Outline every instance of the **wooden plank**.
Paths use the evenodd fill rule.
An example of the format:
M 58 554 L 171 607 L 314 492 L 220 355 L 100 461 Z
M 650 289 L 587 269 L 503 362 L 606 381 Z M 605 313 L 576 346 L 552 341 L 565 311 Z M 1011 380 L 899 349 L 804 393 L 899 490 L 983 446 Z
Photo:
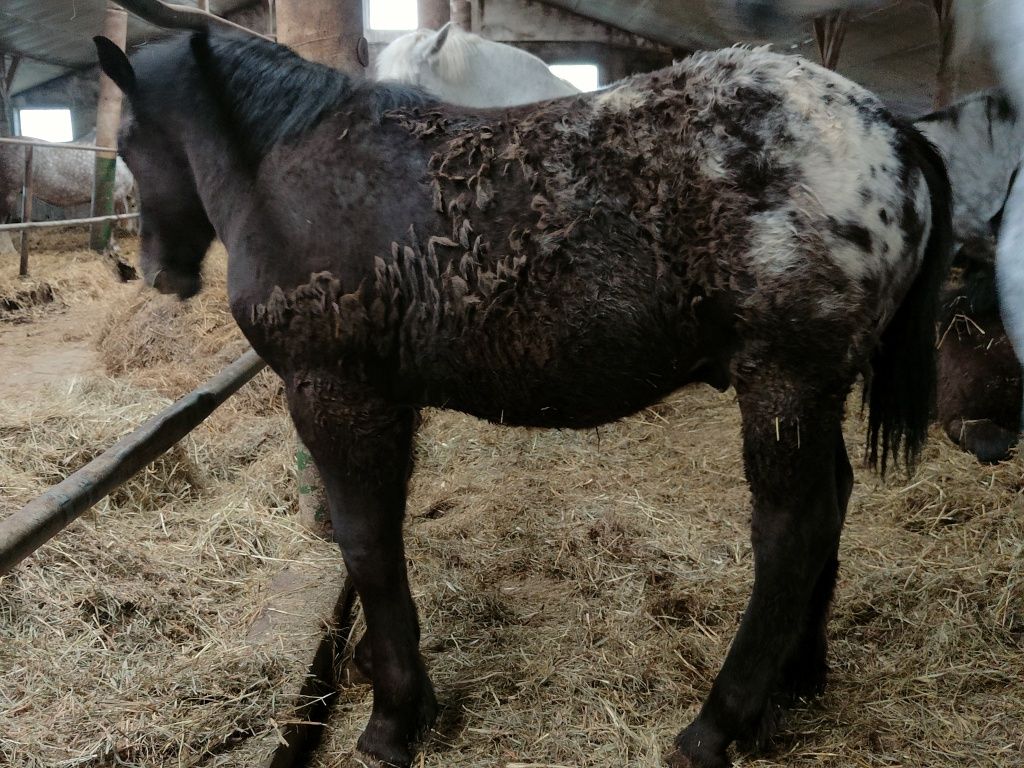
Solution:
M 199 424 L 232 394 L 264 368 L 266 363 L 251 349 L 216 376 L 146 422 L 102 454 L 26 505 L 0 522 L 0 576 L 6 573 L 102 498 L 170 448 Z
M 289 687 L 279 693 L 284 701 L 298 701 L 304 703 L 287 722 L 278 724 L 277 730 L 260 738 L 251 740 L 233 750 L 224 764 L 225 768 L 297 768 L 304 765 L 309 752 L 319 740 L 330 699 L 335 695 L 334 660 L 343 654 L 351 626 L 355 594 L 350 582 L 345 578 L 339 552 L 336 564 L 317 562 L 293 562 L 274 577 L 266 606 L 249 631 L 248 642 L 257 648 L 276 649 L 284 647 L 296 660 Z

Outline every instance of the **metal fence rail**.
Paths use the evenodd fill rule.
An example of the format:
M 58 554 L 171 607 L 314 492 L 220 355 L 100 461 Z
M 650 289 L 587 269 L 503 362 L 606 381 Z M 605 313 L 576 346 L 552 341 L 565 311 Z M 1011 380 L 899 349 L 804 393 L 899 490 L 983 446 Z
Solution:
M 5 574 L 93 505 L 169 449 L 201 423 L 220 405 L 265 367 L 265 362 L 251 350 L 210 380 L 153 417 L 102 454 L 14 513 L 0 521 L 0 575 Z

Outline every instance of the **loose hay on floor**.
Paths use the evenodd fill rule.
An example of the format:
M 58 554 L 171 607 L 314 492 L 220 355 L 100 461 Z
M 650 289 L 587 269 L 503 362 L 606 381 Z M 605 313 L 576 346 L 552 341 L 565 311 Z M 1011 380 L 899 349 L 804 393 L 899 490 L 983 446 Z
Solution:
M 222 245 L 215 243 L 205 260 L 203 273 L 204 289 L 199 295 L 183 302 L 172 296 L 161 295 L 152 290 L 142 290 L 131 299 L 113 308 L 98 336 L 97 344 L 108 372 L 173 397 L 179 397 L 210 378 L 250 348 L 230 314 L 226 299 L 226 276 L 227 256 Z M 265 369 L 240 393 L 228 401 L 227 410 L 234 412 L 284 413 L 284 405 L 280 381 L 271 371 Z
M 289 682 L 302 674 L 306 660 L 293 658 L 286 647 L 254 649 L 244 638 L 262 606 L 267 580 L 290 559 L 337 561 L 332 547 L 306 539 L 289 517 L 294 481 L 281 417 L 250 417 L 220 431 L 202 427 L 0 580 L 0 765 L 33 768 L 65 766 L 209 766 L 230 755 L 230 746 L 252 736 L 271 732 L 291 716 L 295 702 L 282 699 Z M 124 383 L 97 379 L 75 382 L 64 391 L 49 391 L 26 403 L 0 405 L 0 477 L 5 487 L 0 515 L 6 515 L 85 462 L 168 402 L 155 394 Z
M 731 396 L 694 388 L 617 425 L 582 433 L 503 429 L 450 413 L 430 412 L 419 442 L 407 534 L 412 583 L 423 624 L 423 647 L 443 710 L 425 751 L 422 765 L 452 768 L 531 766 L 659 766 L 676 732 L 696 714 L 733 636 L 752 584 L 748 497 L 742 474 L 738 412 Z M 737 755 L 737 766 L 1024 766 L 1024 522 L 1021 505 L 1022 461 L 986 468 L 952 446 L 936 429 L 915 478 L 892 477 L 885 486 L 860 467 L 842 546 L 842 570 L 832 622 L 831 688 L 821 701 L 790 713 L 767 756 Z M 344 767 L 371 705 L 368 687 L 344 690 L 314 764 L 318 768 Z M 856 465 L 864 434 L 858 419 L 850 418 L 847 433 Z
M 30 266 L 30 278 L 18 277 L 19 258 L 5 257 L 0 274 L 0 322 L 28 322 L 44 312 L 63 309 L 70 305 L 106 299 L 121 286 L 112 259 L 88 249 L 88 229 L 70 228 L 33 233 L 31 237 Z M 138 243 L 136 238 L 128 237 L 119 242 L 124 257 L 132 261 L 136 256 Z

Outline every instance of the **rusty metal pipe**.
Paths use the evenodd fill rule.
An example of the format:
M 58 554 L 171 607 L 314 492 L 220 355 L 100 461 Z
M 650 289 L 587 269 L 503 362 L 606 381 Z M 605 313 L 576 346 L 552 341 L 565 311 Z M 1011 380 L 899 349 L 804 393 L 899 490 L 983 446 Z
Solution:
M 210 380 L 153 417 L 102 454 L 0 522 L 0 575 L 5 574 L 93 505 L 166 451 L 190 432 L 230 396 L 266 366 L 255 351 L 250 350 Z

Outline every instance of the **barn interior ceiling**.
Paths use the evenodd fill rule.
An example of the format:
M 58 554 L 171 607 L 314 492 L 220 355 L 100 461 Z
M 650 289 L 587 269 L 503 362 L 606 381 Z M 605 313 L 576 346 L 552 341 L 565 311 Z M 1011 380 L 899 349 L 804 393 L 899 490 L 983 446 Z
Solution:
M 894 0 L 882 8 L 855 15 L 842 48 L 839 70 L 910 111 L 919 111 L 929 106 L 938 58 L 934 13 L 929 0 Z M 94 53 L 90 38 L 101 29 L 105 0 L 4 0 L 0 5 L 0 51 L 24 56 L 12 91 L 21 92 L 70 70 L 93 64 Z M 678 48 L 713 48 L 751 39 L 731 13 L 732 0 L 543 0 L 545 3 Z M 817 53 L 809 25 L 800 25 L 772 40 L 780 49 L 796 51 L 816 60 Z M 977 57 L 966 62 L 960 90 L 965 91 L 987 86 L 992 80 L 986 63 Z M 129 44 L 137 43 L 157 33 L 154 27 L 130 16 Z M 210 0 L 211 9 L 220 15 L 253 5 L 255 0 Z M 196 0 L 177 0 L 182 3 L 196 5 Z
M 23 56 L 12 89 L 12 96 L 69 71 L 95 64 L 95 50 L 91 41 L 91 36 L 101 33 L 106 0 L 3 0 L 0 4 L 0 52 Z M 135 44 L 153 36 L 157 29 L 129 14 L 129 45 Z M 210 10 L 221 15 L 252 4 L 254 0 L 210 0 Z M 174 0 L 180 4 L 197 6 L 196 0 Z

